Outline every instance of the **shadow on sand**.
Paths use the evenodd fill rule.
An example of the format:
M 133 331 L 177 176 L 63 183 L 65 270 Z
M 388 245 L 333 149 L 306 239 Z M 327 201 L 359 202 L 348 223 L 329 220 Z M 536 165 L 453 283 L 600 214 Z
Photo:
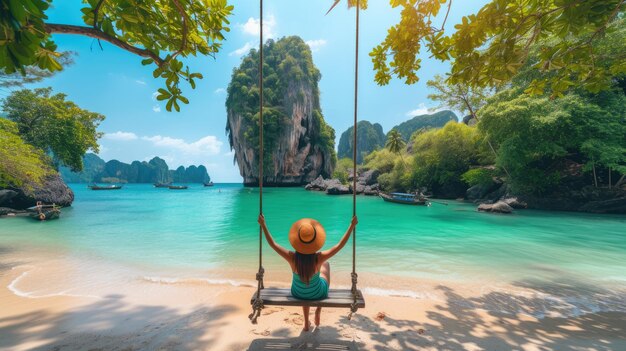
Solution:
M 215 307 L 199 306 L 191 313 L 181 313 L 175 309 L 163 306 L 147 306 L 129 307 L 119 295 L 110 295 L 92 304 L 80 307 L 63 314 L 51 314 L 43 310 L 0 319 L 0 350 L 13 350 L 17 348 L 33 350 L 157 350 L 210 350 L 213 343 L 221 336 L 213 331 L 223 325 L 222 318 L 236 311 L 233 306 L 223 305 Z
M 463 297 L 450 288 L 443 286 L 438 287 L 445 297 L 443 302 L 427 313 L 424 320 L 397 319 L 387 315 L 381 320 L 372 315 L 372 311 L 363 311 L 351 321 L 344 317 L 333 327 L 323 327 L 321 333 L 304 333 L 298 338 L 285 338 L 272 333 L 275 339 L 256 339 L 250 345 L 248 351 L 265 350 L 424 350 L 517 350 L 521 349 L 538 350 L 596 350 L 601 351 L 626 350 L 626 312 L 601 312 L 591 313 L 575 303 L 596 301 L 600 306 L 603 300 L 611 302 L 611 306 L 626 307 L 626 295 L 621 291 L 610 291 L 572 280 L 562 280 L 553 282 L 537 281 L 525 281 L 515 285 L 531 289 L 538 293 L 525 296 L 503 292 L 492 292 L 473 298 Z M 548 317 L 552 313 L 574 313 L 573 317 Z M 543 318 L 520 318 L 519 313 L 538 315 Z M 354 332 L 351 338 L 344 327 L 352 328 Z M 552 298 L 547 300 L 545 294 L 549 294 Z
M 281 325 L 268 326 L 267 333 L 250 343 L 250 335 L 242 330 L 240 340 L 226 340 L 233 335 L 221 335 L 234 313 L 246 319 L 245 314 L 232 305 L 198 306 L 190 312 L 182 312 L 173 306 L 137 306 L 126 304 L 121 295 L 110 295 L 93 303 L 55 314 L 44 309 L 0 319 L 0 350 L 28 349 L 37 350 L 214 350 L 220 345 L 230 344 L 232 350 L 312 350 L 327 351 L 350 350 L 520 350 L 626 350 L 626 312 L 605 312 L 587 313 L 575 305 L 583 296 L 575 295 L 572 303 L 565 298 L 582 291 L 585 298 L 596 302 L 608 301 L 611 306 L 626 307 L 626 295 L 621 291 L 610 291 L 581 282 L 569 281 L 539 282 L 527 281 L 516 284 L 533 290 L 538 294 L 521 295 L 504 292 L 491 292 L 468 299 L 447 286 L 438 286 L 444 299 L 427 312 L 415 311 L 415 318 L 399 319 L 392 315 L 376 318 L 377 311 L 364 309 L 350 322 L 345 316 L 332 325 L 295 336 L 293 330 Z M 572 307 L 584 313 L 567 318 L 550 316 L 555 312 L 571 311 Z M 520 317 L 519 313 L 529 314 L 538 311 L 546 316 L 542 318 Z M 558 298 L 546 299 L 546 294 Z

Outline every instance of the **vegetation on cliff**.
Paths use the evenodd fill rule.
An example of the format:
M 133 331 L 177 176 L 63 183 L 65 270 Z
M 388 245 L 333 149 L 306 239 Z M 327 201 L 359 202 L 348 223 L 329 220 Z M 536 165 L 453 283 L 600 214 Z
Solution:
M 413 133 L 421 129 L 440 128 L 450 121 L 458 121 L 457 117 L 455 113 L 449 110 L 445 110 L 429 114 L 419 115 L 412 118 L 393 127 L 392 130 L 397 130 L 405 141 L 409 140 Z
M 197 183 L 209 182 L 211 179 L 205 166 L 190 166 L 186 168 L 181 166 L 175 170 L 170 170 L 165 160 L 155 157 L 149 161 L 134 161 L 129 164 L 114 160 L 106 162 L 96 155 L 89 153 L 84 156 L 84 169 L 80 172 L 72 172 L 68 167 L 61 167 L 60 172 L 63 180 L 69 183 L 85 183 L 98 182 L 121 183 L 149 183 L 164 182 Z
M 371 122 L 363 120 L 358 122 L 357 129 L 357 163 L 362 163 L 364 156 L 380 148 L 384 147 L 385 141 L 385 136 L 381 125 L 377 123 L 372 124 Z M 350 127 L 341 135 L 338 146 L 338 158 L 353 158 L 353 152 L 354 126 Z
M 53 170 L 49 162 L 49 158 L 39 149 L 25 142 L 19 135 L 17 124 L 13 122 L 0 117 L 0 188 L 13 187 L 24 187 L 32 189 L 33 185 L 42 182 L 45 177 L 53 173 Z

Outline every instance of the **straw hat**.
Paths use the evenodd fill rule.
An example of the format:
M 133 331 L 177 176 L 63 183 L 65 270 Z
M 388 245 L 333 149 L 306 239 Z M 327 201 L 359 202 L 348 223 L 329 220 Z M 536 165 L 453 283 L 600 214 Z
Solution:
M 298 253 L 305 254 L 311 254 L 315 253 L 321 249 L 325 242 L 326 237 L 326 233 L 323 227 L 318 221 L 308 218 L 304 218 L 295 222 L 292 226 L 289 232 L 289 240 L 292 246 Z

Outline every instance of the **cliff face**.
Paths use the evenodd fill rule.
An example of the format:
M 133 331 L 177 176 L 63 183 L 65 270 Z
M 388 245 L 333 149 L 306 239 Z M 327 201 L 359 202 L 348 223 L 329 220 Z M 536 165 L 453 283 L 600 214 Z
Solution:
M 368 121 L 363 120 L 358 122 L 357 129 L 357 163 L 362 163 L 365 156 L 373 151 L 384 147 L 386 138 L 381 125 L 377 123 L 372 124 Z M 354 127 L 350 127 L 341 135 L 338 147 L 338 158 L 348 158 L 352 159 L 353 155 L 353 145 Z
M 320 175 L 328 178 L 332 173 L 335 161 L 334 146 L 334 130 L 325 123 L 320 107 L 318 84 L 320 77 L 319 71 L 314 67 L 309 47 L 298 37 L 288 37 L 275 42 L 271 40 L 265 45 L 264 92 L 265 97 L 264 120 L 264 185 L 273 186 L 293 186 L 302 185 L 312 181 Z M 228 87 L 227 112 L 227 130 L 231 147 L 235 154 L 235 159 L 246 186 L 255 186 L 259 184 L 258 154 L 259 129 L 258 122 L 258 53 L 253 49 L 244 59 L 240 67 L 234 70 L 231 82 Z

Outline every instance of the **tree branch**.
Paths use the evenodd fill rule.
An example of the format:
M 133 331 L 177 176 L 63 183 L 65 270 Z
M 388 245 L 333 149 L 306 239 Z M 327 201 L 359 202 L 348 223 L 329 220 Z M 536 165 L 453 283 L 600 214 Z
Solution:
M 174 58 L 185 50 L 187 44 L 188 26 L 188 18 L 186 13 L 178 0 L 172 0 L 179 13 L 182 17 L 183 21 L 182 34 L 182 41 L 180 49 L 173 55 L 171 56 Z
M 140 56 L 153 59 L 159 67 L 166 63 L 164 60 L 160 58 L 157 54 L 149 50 L 136 47 L 131 45 L 126 42 L 121 40 L 102 31 L 91 27 L 62 24 L 46 23 L 45 25 L 45 29 L 48 33 L 73 34 L 82 35 L 98 39 L 104 40 L 125 50 Z
M 99 0 L 99 1 L 93 11 L 94 17 L 93 28 L 96 28 L 97 30 L 98 15 L 99 11 L 105 0 Z

